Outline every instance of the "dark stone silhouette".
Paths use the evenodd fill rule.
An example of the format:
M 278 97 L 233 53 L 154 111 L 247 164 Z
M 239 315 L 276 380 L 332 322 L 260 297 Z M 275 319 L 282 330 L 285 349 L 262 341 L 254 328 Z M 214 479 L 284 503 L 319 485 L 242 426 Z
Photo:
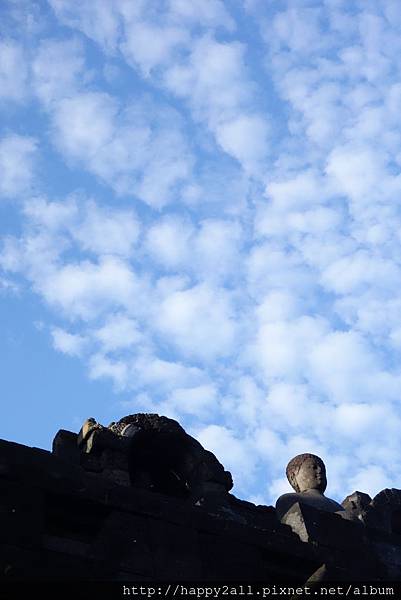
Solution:
M 292 467 L 301 500 L 293 503 L 284 515 L 289 525 L 280 521 L 274 507 L 252 505 L 231 495 L 232 479 L 214 455 L 206 450 L 175 421 L 156 415 L 137 414 L 126 417 L 106 428 L 92 419 L 85 422 L 79 434 L 60 429 L 54 440 L 53 453 L 0 440 L 0 580 L 108 581 L 251 581 L 269 583 L 317 584 L 322 581 L 401 580 L 401 490 L 384 490 L 373 499 L 359 491 L 347 496 L 339 512 L 322 509 L 316 503 L 302 502 L 304 492 L 313 488 L 322 496 L 326 485 L 323 469 L 313 471 L 312 464 L 298 477 L 304 458 Z M 317 487 L 310 487 L 311 476 Z
M 208 497 L 216 495 L 224 496 L 233 486 L 232 478 L 213 454 L 203 448 L 199 442 L 187 434 L 179 424 L 172 419 L 154 414 L 140 414 L 125 416 L 120 421 L 111 423 L 107 428 L 99 424 L 93 418 L 86 420 L 78 436 L 78 445 L 82 451 L 81 462 L 85 469 L 97 471 L 119 483 L 138 487 L 182 498 L 191 498 L 199 502 L 205 501 Z
M 367 508 L 372 500 L 368 494 L 357 491 L 346 497 L 342 502 L 342 506 L 346 512 L 350 520 L 359 521 L 363 523 L 363 516 Z

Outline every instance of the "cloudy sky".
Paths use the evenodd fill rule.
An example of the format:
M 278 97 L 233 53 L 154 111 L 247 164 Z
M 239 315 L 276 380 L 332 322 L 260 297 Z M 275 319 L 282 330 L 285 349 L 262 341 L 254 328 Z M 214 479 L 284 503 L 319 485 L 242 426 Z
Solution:
M 0 7 L 0 266 L 2 402 L 0 437 L 48 449 L 58 428 L 76 430 L 91 415 L 104 424 L 133 412 L 155 412 L 176 418 L 233 472 L 236 496 L 268 505 L 289 488 L 283 472 L 289 459 L 299 452 L 317 452 L 328 467 L 328 495 L 340 500 L 356 489 L 374 494 L 386 487 L 401 487 L 401 15 L 397 0 L 5 0 Z

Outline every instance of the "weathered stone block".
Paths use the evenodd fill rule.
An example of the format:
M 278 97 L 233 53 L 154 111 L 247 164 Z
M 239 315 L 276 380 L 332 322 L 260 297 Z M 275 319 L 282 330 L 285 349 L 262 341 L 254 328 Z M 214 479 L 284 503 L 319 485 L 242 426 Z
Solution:
M 79 464 L 79 456 L 80 454 L 77 442 L 77 434 L 66 430 L 60 429 L 56 435 L 53 441 L 52 448 L 52 453 L 67 462 L 75 464 Z
M 0 482 L 0 539 L 1 543 L 18 545 L 27 548 L 35 547 L 39 544 L 40 538 L 43 531 L 43 494 L 39 489 L 19 483 L 3 482 Z
M 154 573 L 154 568 L 152 554 L 150 546 L 150 538 L 148 520 L 145 516 L 139 517 L 125 512 L 113 511 L 104 522 L 102 528 L 91 545 L 90 556 L 104 563 L 106 572 L 113 578 L 118 571 L 125 570 L 130 571 L 132 575 L 152 577 Z
M 164 520 L 149 519 L 149 539 L 152 549 L 154 570 L 156 579 L 163 580 L 169 579 L 169 573 L 175 572 L 176 576 L 176 580 L 201 579 L 201 561 L 198 537 L 198 532 L 190 527 L 185 527 L 178 524 L 169 522 Z

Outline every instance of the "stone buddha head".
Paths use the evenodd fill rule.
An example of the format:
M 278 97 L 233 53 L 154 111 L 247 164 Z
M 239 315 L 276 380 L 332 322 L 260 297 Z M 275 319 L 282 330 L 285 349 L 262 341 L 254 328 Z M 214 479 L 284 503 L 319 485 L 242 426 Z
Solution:
M 286 470 L 287 479 L 293 488 L 298 494 L 310 490 L 316 490 L 323 494 L 327 486 L 326 471 L 323 461 L 317 456 L 313 454 L 306 453 L 295 456 L 288 464 Z

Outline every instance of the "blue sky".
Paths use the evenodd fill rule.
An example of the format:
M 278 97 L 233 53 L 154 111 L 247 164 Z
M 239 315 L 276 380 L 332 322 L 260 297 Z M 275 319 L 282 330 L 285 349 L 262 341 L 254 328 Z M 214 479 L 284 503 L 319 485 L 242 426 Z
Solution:
M 401 470 L 401 355 L 401 125 L 401 14 L 397 0 L 382 2 L 363 0 L 259 0 L 4 0 L 0 9 L 0 283 L 2 337 L 0 341 L 3 393 L 0 437 L 48 449 L 58 428 L 77 430 L 89 415 L 104 424 L 133 412 L 157 412 L 177 419 L 232 471 L 238 497 L 269 504 L 289 488 L 284 473 L 288 460 L 301 451 L 318 453 L 328 467 L 328 494 L 340 500 L 356 489 L 373 495 L 385 487 L 398 487 Z

